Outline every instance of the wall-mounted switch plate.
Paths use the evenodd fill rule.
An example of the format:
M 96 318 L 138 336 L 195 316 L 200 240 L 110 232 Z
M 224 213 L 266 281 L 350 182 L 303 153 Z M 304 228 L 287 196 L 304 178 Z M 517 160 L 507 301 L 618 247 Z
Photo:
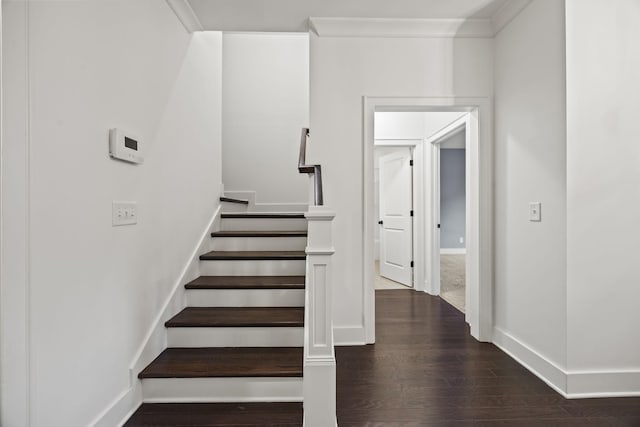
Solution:
M 138 213 L 137 210 L 137 202 L 122 202 L 112 201 L 112 226 L 129 225 L 137 224 Z
M 529 221 L 538 222 L 542 221 L 541 220 L 541 202 L 531 202 L 529 205 Z

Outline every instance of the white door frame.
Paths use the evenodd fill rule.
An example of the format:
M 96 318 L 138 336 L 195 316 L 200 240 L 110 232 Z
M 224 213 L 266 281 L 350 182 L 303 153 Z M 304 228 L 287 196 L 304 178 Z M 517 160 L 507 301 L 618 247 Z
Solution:
M 432 189 L 430 205 L 433 219 L 436 224 L 441 224 L 440 211 L 440 157 L 441 143 L 464 128 L 465 132 L 465 229 L 469 230 L 471 226 L 470 221 L 470 217 L 467 213 L 471 211 L 471 194 L 466 189 L 470 188 L 471 183 L 469 169 L 469 154 L 466 147 L 471 144 L 471 140 L 474 136 L 471 133 L 471 118 L 469 114 L 465 114 L 434 134 L 425 141 L 428 145 L 427 149 L 431 150 L 431 160 L 430 181 Z M 440 278 L 440 232 L 436 231 L 431 242 L 431 267 L 429 276 L 431 285 L 431 295 L 440 295 L 441 287 Z M 469 277 L 470 271 L 468 257 L 465 256 L 465 278 Z M 470 301 L 470 287 L 465 282 L 465 301 Z M 467 243 L 468 239 L 465 239 L 465 254 L 467 249 Z M 467 322 L 470 323 L 470 319 L 466 318 Z M 465 316 L 468 311 L 469 310 L 465 310 Z
M 493 326 L 493 173 L 492 106 L 491 99 L 486 97 L 370 97 L 364 96 L 363 101 L 363 150 L 364 156 L 363 197 L 363 275 L 364 281 L 363 296 L 365 339 L 367 343 L 375 343 L 375 289 L 373 273 L 375 220 L 373 186 L 374 115 L 376 111 L 422 111 L 426 112 L 449 111 L 468 112 L 470 141 L 467 146 L 468 193 L 470 209 L 467 213 L 467 284 L 469 296 L 466 309 L 466 320 L 470 325 L 471 335 L 480 341 L 491 342 Z M 424 212 L 425 241 L 432 241 L 436 225 L 431 210 L 425 204 L 432 199 L 432 186 L 426 186 L 425 193 L 421 199 L 414 201 L 414 210 Z M 419 263 L 428 270 L 432 272 L 433 250 L 430 244 Z M 419 283 L 416 279 L 415 290 L 432 291 L 430 283 Z M 431 157 L 430 150 L 424 150 L 425 155 Z M 419 224 L 415 227 L 421 232 Z

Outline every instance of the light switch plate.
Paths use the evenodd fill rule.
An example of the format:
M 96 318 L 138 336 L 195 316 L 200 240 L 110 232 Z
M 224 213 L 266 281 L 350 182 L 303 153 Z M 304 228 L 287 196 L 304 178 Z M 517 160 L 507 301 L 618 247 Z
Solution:
M 541 202 L 531 202 L 529 205 L 529 220 L 533 222 L 540 222 L 541 220 Z
M 112 226 L 131 225 L 137 224 L 138 213 L 137 210 L 137 202 L 112 201 Z

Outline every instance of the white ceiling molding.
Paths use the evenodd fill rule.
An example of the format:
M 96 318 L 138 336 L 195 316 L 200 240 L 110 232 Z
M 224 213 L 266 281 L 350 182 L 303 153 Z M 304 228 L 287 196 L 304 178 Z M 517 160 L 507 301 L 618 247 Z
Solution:
M 491 19 L 494 35 L 497 34 L 505 27 L 525 8 L 531 3 L 531 0 L 512 0 L 507 2 L 493 15 Z
M 487 19 L 397 19 L 375 18 L 325 18 L 313 17 L 309 19 L 311 28 L 319 37 L 412 37 L 416 38 L 427 37 L 491 38 L 494 34 L 491 20 Z
M 173 11 L 188 32 L 191 33 L 195 31 L 203 31 L 204 28 L 191 6 L 188 0 L 166 0 L 169 6 Z

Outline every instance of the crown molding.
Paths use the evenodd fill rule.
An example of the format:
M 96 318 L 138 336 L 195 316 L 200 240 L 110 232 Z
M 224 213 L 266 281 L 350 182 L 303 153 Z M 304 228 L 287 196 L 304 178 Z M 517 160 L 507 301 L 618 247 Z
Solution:
M 449 38 L 453 37 L 464 38 L 491 38 L 494 34 L 492 22 L 488 19 L 397 19 L 375 18 L 327 18 L 314 17 L 309 18 L 310 28 L 320 37 L 400 37 L 409 38 L 444 37 Z
M 491 17 L 491 22 L 494 35 L 496 35 L 505 27 L 521 12 L 530 4 L 532 0 L 509 0 Z
M 197 31 L 203 31 L 204 28 L 191 6 L 188 0 L 166 0 L 167 3 L 172 10 L 188 32 L 191 33 Z

